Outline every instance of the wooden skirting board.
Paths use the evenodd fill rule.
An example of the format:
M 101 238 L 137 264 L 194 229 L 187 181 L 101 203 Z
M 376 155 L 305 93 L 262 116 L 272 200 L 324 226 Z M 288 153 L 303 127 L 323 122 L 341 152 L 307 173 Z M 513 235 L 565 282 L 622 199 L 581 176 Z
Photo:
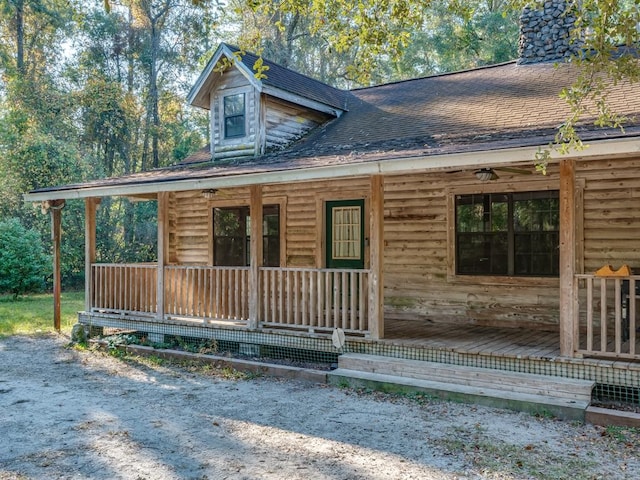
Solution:
M 329 373 L 328 379 L 331 384 L 357 386 L 390 392 L 420 391 L 443 399 L 474 403 L 546 415 L 550 414 L 565 419 L 584 421 L 586 409 L 589 405 L 594 382 L 541 375 L 529 374 L 474 367 L 447 365 L 437 363 L 360 354 L 346 354 L 339 357 L 339 368 Z

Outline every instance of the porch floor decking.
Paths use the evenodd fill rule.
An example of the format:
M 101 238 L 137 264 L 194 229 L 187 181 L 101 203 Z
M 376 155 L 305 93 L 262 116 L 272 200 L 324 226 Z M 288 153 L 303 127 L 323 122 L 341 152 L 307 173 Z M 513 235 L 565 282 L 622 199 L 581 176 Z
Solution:
M 411 347 L 433 348 L 450 350 L 466 354 L 477 354 L 503 356 L 516 356 L 522 358 L 552 359 L 560 356 L 558 332 L 534 330 L 523 328 L 503 328 L 468 325 L 440 324 L 427 324 L 420 322 L 403 320 L 385 319 L 385 339 L 380 341 Z

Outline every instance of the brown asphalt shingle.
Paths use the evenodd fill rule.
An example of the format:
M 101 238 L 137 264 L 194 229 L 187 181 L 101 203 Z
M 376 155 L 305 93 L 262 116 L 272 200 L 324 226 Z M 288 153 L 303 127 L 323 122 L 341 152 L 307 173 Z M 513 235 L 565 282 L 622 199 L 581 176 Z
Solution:
M 511 147 L 545 145 L 553 139 L 558 127 L 568 116 L 569 108 L 559 96 L 560 89 L 573 83 L 576 73 L 571 65 L 565 64 L 558 67 L 548 63 L 518 65 L 514 62 L 495 66 L 342 92 L 339 101 L 346 101 L 346 113 L 316 129 L 287 149 L 248 160 L 213 163 L 207 146 L 178 165 L 119 178 L 98 180 L 82 185 L 82 187 L 138 184 L 197 178 L 206 178 L 381 160 L 473 151 L 488 151 Z M 586 118 L 579 128 L 580 136 L 586 140 L 640 135 L 640 84 L 620 83 L 610 94 L 609 103 L 613 110 L 631 118 L 624 133 L 619 130 L 598 128 L 593 125 L 593 118 Z M 283 88 L 289 82 L 307 95 L 320 83 L 280 67 L 270 69 L 271 80 Z M 73 185 L 37 190 L 44 191 L 66 190 L 79 187 Z M 333 94 L 334 88 L 319 87 L 318 95 Z

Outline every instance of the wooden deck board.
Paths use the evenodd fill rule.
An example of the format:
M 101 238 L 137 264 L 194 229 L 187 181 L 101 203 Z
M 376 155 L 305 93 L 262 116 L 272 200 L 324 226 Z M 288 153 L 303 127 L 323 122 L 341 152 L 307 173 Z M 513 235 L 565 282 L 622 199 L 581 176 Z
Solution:
M 559 342 L 559 332 L 539 331 L 527 329 L 489 327 L 469 325 L 461 325 L 426 323 L 416 321 L 387 319 L 385 323 L 385 340 L 409 346 L 417 346 L 448 349 L 462 353 L 502 355 L 526 357 L 545 358 L 556 357 L 560 355 Z

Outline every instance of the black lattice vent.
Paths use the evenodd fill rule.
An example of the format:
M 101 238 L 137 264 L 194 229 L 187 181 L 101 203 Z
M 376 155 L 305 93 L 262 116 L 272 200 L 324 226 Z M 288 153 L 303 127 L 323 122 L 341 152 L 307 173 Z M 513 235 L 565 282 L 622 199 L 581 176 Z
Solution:
M 592 394 L 592 404 L 605 407 L 616 408 L 633 411 L 640 412 L 640 387 L 635 387 L 615 385 L 600 384 L 596 384 Z

